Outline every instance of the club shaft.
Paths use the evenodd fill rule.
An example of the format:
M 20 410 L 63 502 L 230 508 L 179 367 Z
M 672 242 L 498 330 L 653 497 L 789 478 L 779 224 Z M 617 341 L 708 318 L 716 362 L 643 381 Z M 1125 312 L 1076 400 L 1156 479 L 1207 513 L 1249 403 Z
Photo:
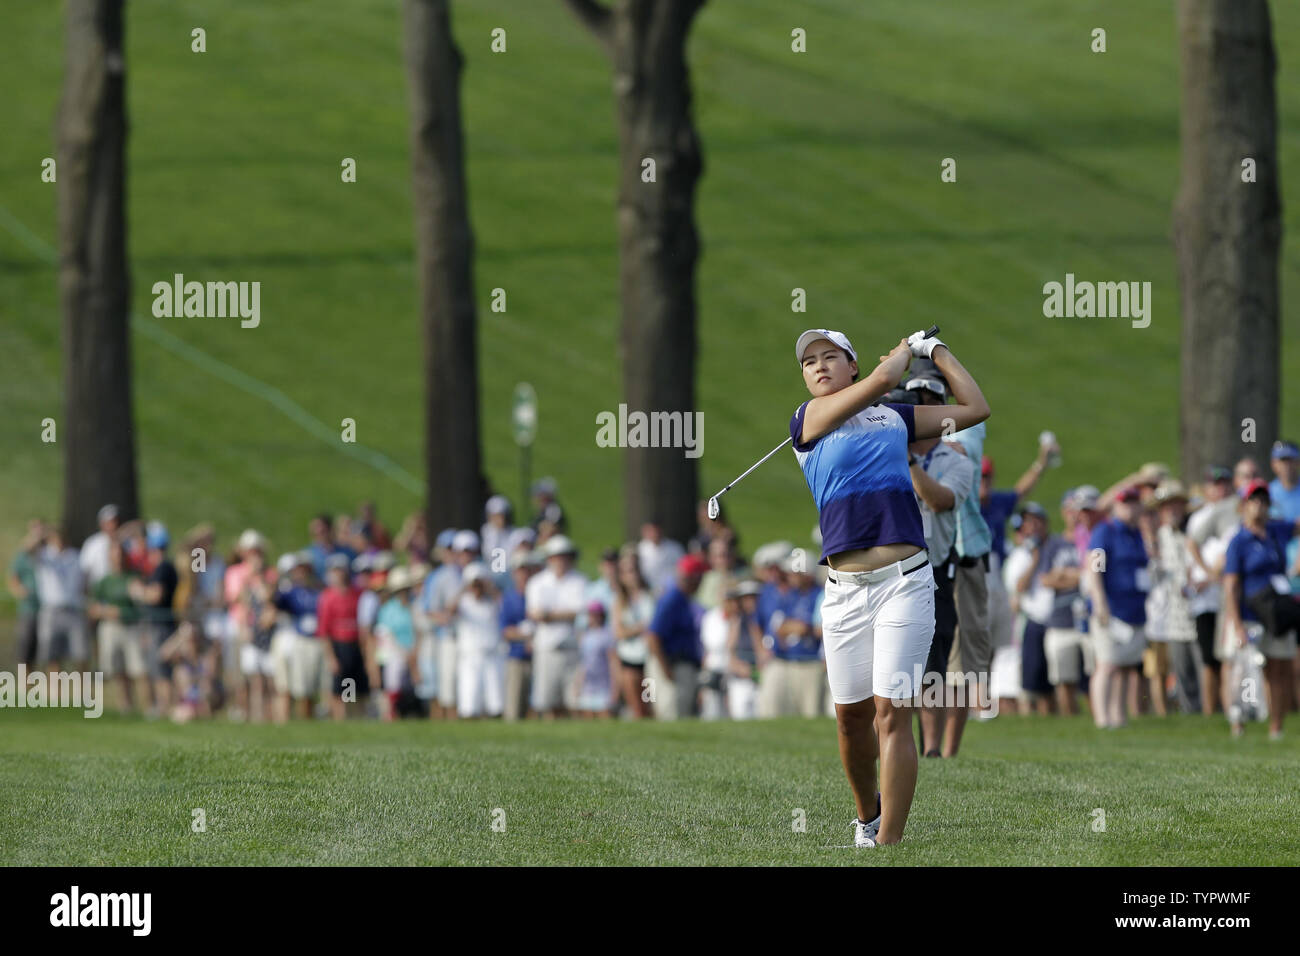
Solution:
M 730 483 L 715 496 L 715 498 L 726 492 L 791 442 L 792 438 L 788 437 L 766 455 Z

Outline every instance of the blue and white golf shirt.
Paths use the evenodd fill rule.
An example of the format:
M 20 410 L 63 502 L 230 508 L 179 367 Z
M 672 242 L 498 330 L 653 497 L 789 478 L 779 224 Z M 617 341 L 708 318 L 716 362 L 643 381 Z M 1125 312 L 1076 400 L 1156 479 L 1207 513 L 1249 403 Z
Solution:
M 807 401 L 796 410 L 789 424 L 796 457 L 818 508 L 823 547 L 819 564 L 827 564 L 827 555 L 891 543 L 909 543 L 925 548 L 921 515 L 917 505 L 907 462 L 907 445 L 914 440 L 914 406 L 899 404 L 871 405 L 824 436 L 805 443 L 799 443 Z

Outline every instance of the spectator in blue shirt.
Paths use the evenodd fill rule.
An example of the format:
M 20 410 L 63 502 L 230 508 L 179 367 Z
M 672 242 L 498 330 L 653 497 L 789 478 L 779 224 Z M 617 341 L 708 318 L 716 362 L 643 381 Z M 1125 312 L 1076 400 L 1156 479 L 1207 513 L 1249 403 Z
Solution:
M 304 551 L 290 556 L 285 563 L 287 572 L 279 581 L 271 603 L 285 616 L 290 627 L 278 632 L 275 639 L 280 645 L 280 654 L 277 658 L 276 691 L 277 717 L 286 721 L 291 716 L 293 700 L 298 702 L 298 716 L 310 719 L 312 703 L 322 689 L 325 660 L 323 649 L 317 636 L 317 605 L 320 591 L 311 573 L 312 557 Z
M 503 716 L 506 721 L 516 721 L 528 715 L 531 690 L 532 655 L 531 651 L 532 623 L 527 619 L 525 601 L 526 583 L 543 566 L 540 557 L 532 551 L 518 551 L 510 558 L 511 578 L 509 586 L 504 590 L 499 618 L 502 635 L 508 646 L 505 665 L 505 695 Z
M 782 568 L 790 584 L 779 611 L 783 618 L 772 628 L 775 639 L 773 648 L 774 664 L 779 662 L 784 674 L 782 684 L 786 691 L 785 699 L 779 703 L 779 715 L 796 714 L 806 717 L 822 716 L 824 708 L 824 698 L 827 682 L 824 663 L 821 657 L 821 627 L 813 625 L 820 590 L 812 573 L 806 569 L 807 556 L 796 554 L 787 559 Z
M 1276 477 L 1269 483 L 1268 489 L 1271 502 L 1271 517 L 1293 523 L 1300 519 L 1300 449 L 1293 442 L 1279 441 L 1274 444 L 1271 454 L 1271 467 Z
M 1095 526 L 1090 540 L 1087 572 L 1093 605 L 1094 624 L 1088 629 L 1093 637 L 1096 665 L 1090 685 L 1094 718 L 1099 727 L 1113 729 L 1126 723 L 1125 698 L 1135 695 L 1140 677 L 1138 670 L 1145 647 L 1145 601 L 1151 586 L 1148 564 L 1150 551 L 1139 527 L 1141 490 L 1136 486 L 1128 486 L 1119 492 L 1113 504 L 1113 517 Z
M 784 702 L 788 697 L 786 668 L 783 660 L 776 657 L 775 652 L 778 642 L 777 630 L 784 619 L 791 590 L 782 566 L 793 549 L 784 542 L 776 542 L 759 547 L 754 556 L 754 564 L 762 584 L 757 597 L 755 611 L 758 624 L 763 634 L 762 652 L 759 658 L 758 716 L 765 718 L 778 716 L 785 712 Z
M 1290 595 L 1289 583 L 1285 576 L 1285 548 L 1300 530 L 1300 522 L 1268 518 L 1270 503 L 1269 489 L 1262 480 L 1254 480 L 1241 487 L 1242 527 L 1228 544 L 1223 571 L 1224 604 L 1228 634 L 1236 638 L 1238 648 L 1245 646 L 1248 639 L 1246 622 L 1256 623 L 1263 632 L 1259 638 L 1259 649 L 1266 659 L 1264 671 L 1269 703 L 1270 740 L 1281 738 L 1283 717 L 1290 706 L 1297 641 L 1294 629 L 1285 629 L 1285 618 L 1274 619 L 1272 629 L 1260 623 L 1255 602 L 1268 599 L 1268 595 Z M 1233 735 L 1241 733 L 1240 725 L 1234 722 Z M 1291 617 L 1299 614 L 1292 606 Z
M 683 716 L 696 716 L 699 673 L 702 654 L 699 623 L 703 612 L 692 599 L 707 568 L 706 562 L 697 555 L 689 554 L 679 559 L 676 570 L 676 582 L 668 587 L 658 601 L 646 638 L 648 650 L 647 668 L 652 682 L 655 717 L 670 720 Z

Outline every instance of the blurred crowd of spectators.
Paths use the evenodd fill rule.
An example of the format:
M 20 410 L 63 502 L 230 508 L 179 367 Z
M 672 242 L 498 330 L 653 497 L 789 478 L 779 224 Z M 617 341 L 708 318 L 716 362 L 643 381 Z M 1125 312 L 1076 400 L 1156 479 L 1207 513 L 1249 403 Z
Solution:
M 531 522 L 516 525 L 511 502 L 499 494 L 486 501 L 482 526 L 429 533 L 416 513 L 392 536 L 368 502 L 354 515 L 314 517 L 303 547 L 273 556 L 263 535 L 249 528 L 223 551 L 212 526 L 201 523 L 175 544 L 160 522 L 121 521 L 113 504 L 99 510 L 99 530 L 77 548 L 55 526 L 33 520 L 9 571 L 8 586 L 18 601 L 18 658 L 29 668 L 102 671 L 117 684 L 121 708 L 181 720 L 218 714 L 257 721 L 319 716 L 470 718 L 732 718 L 832 714 L 821 642 L 822 580 L 818 550 L 772 541 L 743 556 L 735 529 L 700 503 L 697 534 L 685 543 L 665 539 L 656 523 L 644 524 L 639 539 L 600 553 L 596 577 L 582 575 L 553 480 L 534 484 Z M 1300 591 L 1300 452 L 1289 442 L 1272 447 L 1272 483 L 1261 478 L 1252 459 L 1208 470 L 1190 487 L 1153 462 L 1105 489 L 1081 484 L 1062 497 L 1056 531 L 1052 514 L 1026 497 L 1061 449 L 1046 435 L 1036 458 L 1010 489 L 996 489 L 993 462 L 961 441 L 943 443 L 956 457 L 934 473 L 950 492 L 927 524 L 930 551 L 973 571 L 984 585 L 980 599 L 994 649 L 988 672 L 975 675 L 961 715 L 1077 713 L 1084 700 L 1099 727 L 1122 727 L 1129 713 L 1226 713 L 1237 733 L 1247 718 L 1268 716 L 1274 737 L 1296 700 L 1294 594 Z M 942 388 L 912 381 L 910 401 L 943 400 Z M 924 472 L 937 457 L 928 453 L 913 471 Z

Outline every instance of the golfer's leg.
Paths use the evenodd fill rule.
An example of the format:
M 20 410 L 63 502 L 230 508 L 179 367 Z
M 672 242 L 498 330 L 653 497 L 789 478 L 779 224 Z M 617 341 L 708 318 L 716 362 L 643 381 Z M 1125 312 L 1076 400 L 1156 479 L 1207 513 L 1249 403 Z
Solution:
M 879 751 L 874 723 L 876 715 L 875 697 L 869 696 L 864 700 L 850 704 L 835 704 L 839 750 L 843 766 L 853 793 L 858 820 L 871 821 L 875 816 L 877 786 L 876 767 Z
M 870 620 L 867 594 L 863 588 L 828 581 L 822 610 L 823 640 L 826 658 L 826 676 L 835 705 L 838 743 L 842 763 L 854 796 L 856 812 L 860 820 L 869 821 L 875 818 L 877 785 L 875 762 L 879 754 L 874 725 L 876 706 L 873 697 L 873 633 Z
M 901 840 L 915 791 L 917 776 L 918 760 L 916 746 L 911 733 L 911 701 L 906 699 L 896 700 L 885 697 L 876 697 L 876 704 L 880 754 L 880 783 L 882 818 L 877 844 L 897 843 Z
M 877 842 L 883 844 L 900 842 L 915 791 L 918 757 L 911 730 L 912 703 L 932 649 L 935 632 L 935 601 L 933 573 L 927 564 L 908 575 L 878 585 L 878 598 L 873 601 L 872 629 L 874 654 L 872 684 L 876 700 L 879 745 L 882 823 Z M 946 667 L 946 646 L 940 667 Z

